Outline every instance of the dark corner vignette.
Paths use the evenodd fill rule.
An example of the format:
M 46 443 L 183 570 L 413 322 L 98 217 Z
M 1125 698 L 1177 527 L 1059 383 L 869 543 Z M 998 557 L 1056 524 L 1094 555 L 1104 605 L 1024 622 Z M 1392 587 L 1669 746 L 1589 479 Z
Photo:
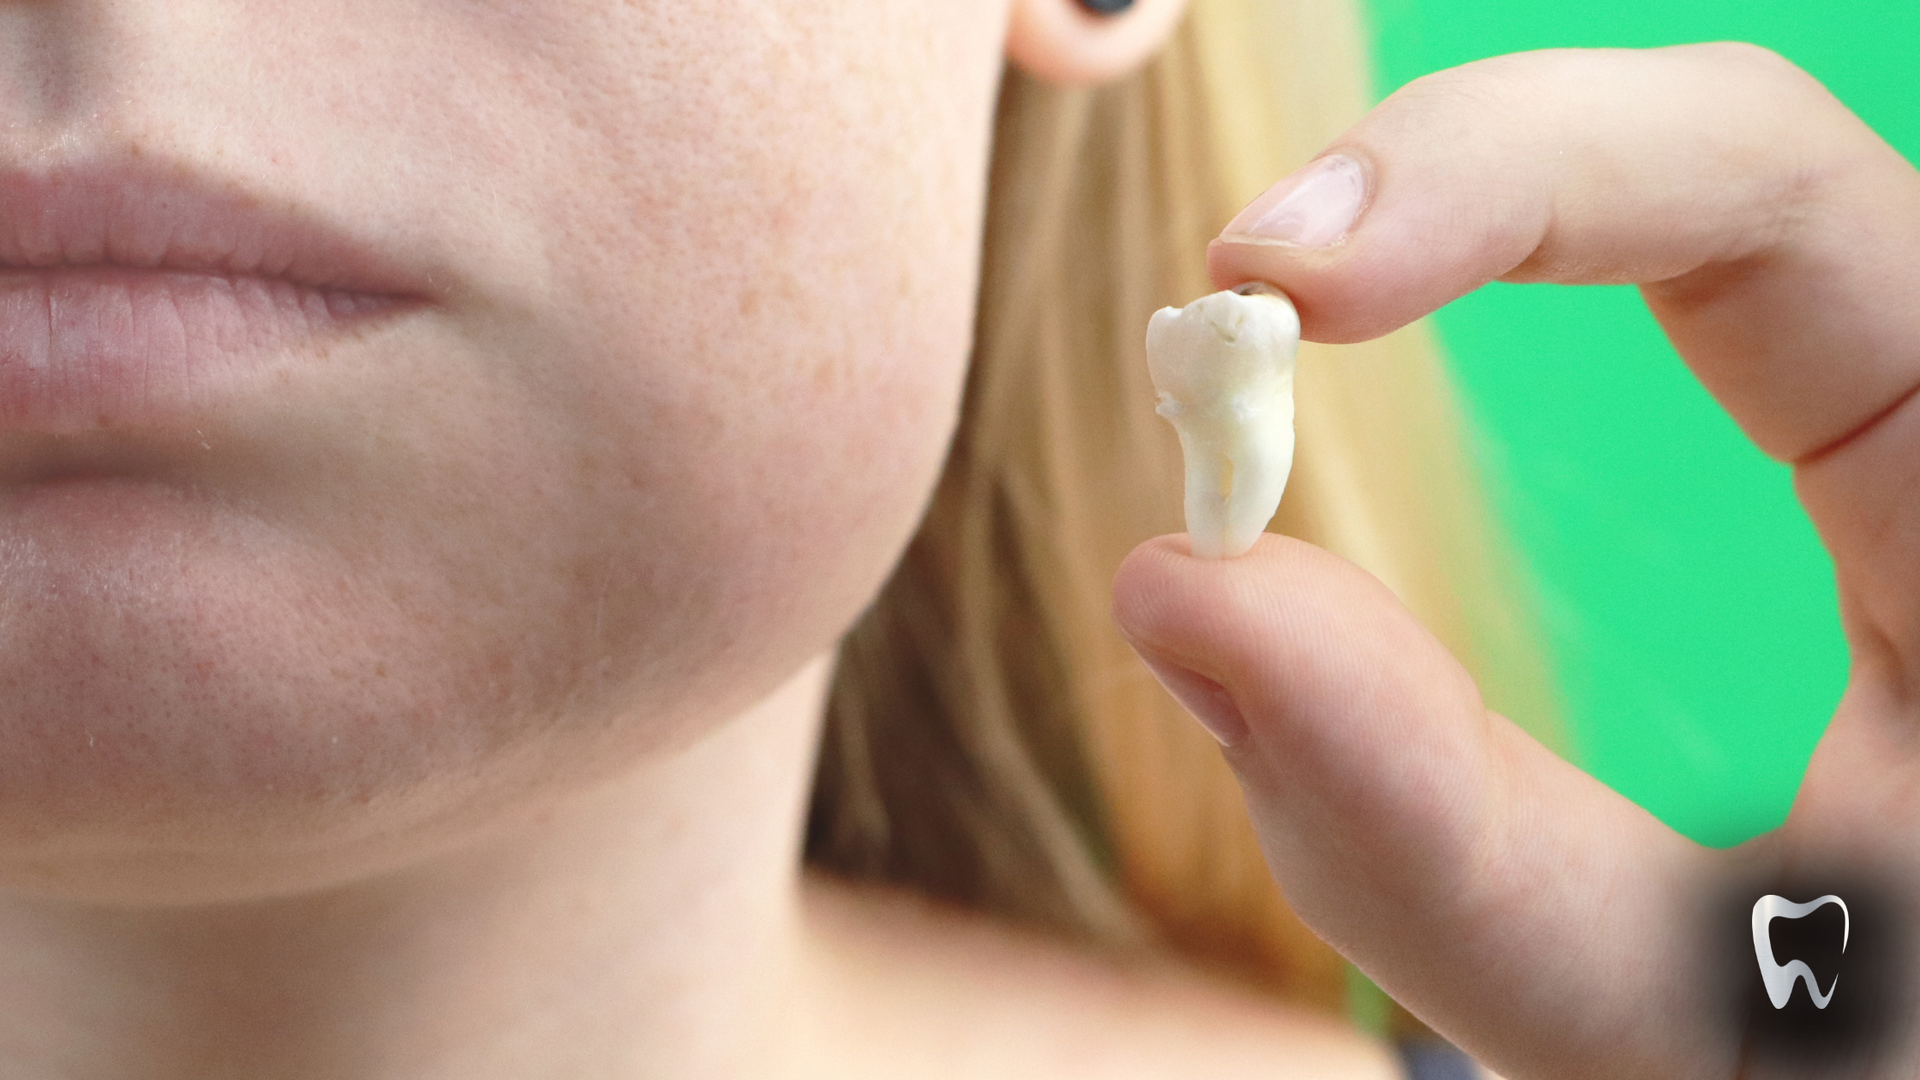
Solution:
M 1856 865 L 1808 865 L 1790 871 L 1752 874 L 1714 882 L 1700 906 L 1702 989 L 1708 1003 L 1708 1022 L 1720 1026 L 1729 1044 L 1741 1047 L 1739 1076 L 1746 1080 L 1856 1076 L 1904 1061 L 1911 1048 L 1915 974 L 1912 937 L 1905 920 L 1916 899 L 1890 877 Z M 1766 941 L 1775 969 L 1773 993 L 1789 990 L 1784 1007 L 1776 1007 L 1762 972 L 1763 959 L 1754 928 L 1756 903 L 1769 896 L 1777 897 L 1762 907 Z M 1827 1005 L 1819 1006 L 1801 971 L 1810 972 Z M 1843 904 L 1814 902 L 1837 896 Z

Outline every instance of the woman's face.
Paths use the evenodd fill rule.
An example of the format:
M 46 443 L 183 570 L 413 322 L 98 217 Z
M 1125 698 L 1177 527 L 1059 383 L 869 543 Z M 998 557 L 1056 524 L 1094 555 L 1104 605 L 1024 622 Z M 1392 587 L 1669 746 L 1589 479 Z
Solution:
M 911 532 L 951 433 L 969 340 L 984 169 L 1006 5 L 889 0 L 771 6 L 746 0 L 322 0 L 301 4 L 124 2 L 0 8 L 0 265 L 0 390 L 0 470 L 0 887 L 117 899 L 235 897 L 351 875 L 482 822 L 500 806 L 564 790 L 712 729 L 832 645 L 873 593 Z M 183 273 L 233 213 L 296 218 L 344 234 L 387 269 L 385 283 L 333 288 L 312 237 L 261 259 L 295 283 Z M 157 241 L 123 204 L 174 206 Z M 173 182 L 194 186 L 214 209 L 184 212 Z M 150 269 L 55 269 L 105 259 Z

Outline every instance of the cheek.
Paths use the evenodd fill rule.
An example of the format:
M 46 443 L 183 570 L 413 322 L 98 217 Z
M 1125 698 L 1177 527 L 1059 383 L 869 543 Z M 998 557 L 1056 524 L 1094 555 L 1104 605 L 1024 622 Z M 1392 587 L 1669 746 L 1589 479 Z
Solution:
M 591 503 L 626 520 L 624 539 L 610 555 L 621 580 L 640 583 L 604 615 L 633 627 L 632 655 L 666 659 L 687 677 L 688 701 L 727 688 L 768 689 L 776 673 L 829 646 L 871 596 L 907 539 L 935 479 L 954 422 L 970 343 L 986 155 L 999 62 L 997 19 L 930 16 L 920 2 L 883 2 L 793 17 L 785 46 L 750 63 L 711 63 L 611 84 L 632 95 L 631 107 L 609 111 L 635 124 L 579 130 L 565 160 L 580 197 L 542 221 L 563 343 L 566 375 L 523 387 L 578 437 L 599 471 Z M 757 46 L 724 35 L 708 45 L 744 55 Z
M 912 533 L 939 471 L 955 421 L 965 368 L 971 292 L 955 290 L 959 299 L 892 295 L 881 305 L 809 304 L 811 310 L 855 311 L 845 322 L 784 315 L 785 304 L 762 302 L 754 313 L 679 325 L 666 339 L 636 333 L 641 350 L 594 371 L 595 400 L 576 403 L 595 439 L 583 512 L 623 522 L 605 541 L 611 577 L 629 586 L 608 593 L 599 613 L 607 633 L 623 637 L 619 652 L 639 663 L 627 692 L 651 695 L 675 686 L 685 697 L 652 702 L 655 716 L 682 714 L 699 725 L 746 704 L 741 690 L 766 690 L 775 676 L 831 645 L 874 593 Z M 687 311 L 715 302 L 714 294 L 687 297 Z M 769 267 L 753 279 L 772 288 L 782 284 Z M 792 296 L 806 296 L 800 283 L 788 282 Z
M 432 88 L 401 130 L 438 133 L 387 151 L 483 183 L 407 199 L 429 210 L 431 231 L 459 237 L 466 290 L 457 316 L 463 343 L 515 413 L 498 424 L 526 432 L 519 448 L 498 448 L 539 490 L 524 500 L 552 535 L 534 559 L 565 553 L 552 579 L 604 582 L 590 599 L 595 635 L 576 646 L 609 663 L 607 699 L 656 718 L 647 733 L 709 724 L 832 643 L 882 581 L 931 488 L 956 412 L 972 322 L 985 169 L 1005 16 L 1003 1 L 933 6 L 922 0 L 874 0 L 773 9 L 745 0 L 701 0 L 678 5 L 480 4 L 474 21 L 446 28 L 454 46 L 398 65 Z M 552 621 L 565 621 L 582 594 L 555 586 Z

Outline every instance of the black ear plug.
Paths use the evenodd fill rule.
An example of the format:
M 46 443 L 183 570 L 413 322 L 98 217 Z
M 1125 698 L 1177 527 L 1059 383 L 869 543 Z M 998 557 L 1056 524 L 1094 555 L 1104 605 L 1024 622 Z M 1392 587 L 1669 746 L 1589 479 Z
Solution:
M 1123 13 L 1132 6 L 1134 0 L 1079 0 L 1082 6 L 1093 13 L 1104 15 L 1113 15 Z

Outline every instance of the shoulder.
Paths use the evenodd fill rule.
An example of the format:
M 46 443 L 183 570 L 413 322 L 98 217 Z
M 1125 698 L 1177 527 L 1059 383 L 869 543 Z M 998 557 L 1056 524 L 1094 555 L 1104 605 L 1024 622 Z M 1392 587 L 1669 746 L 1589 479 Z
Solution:
M 838 1075 L 1013 1080 L 1070 1077 L 1080 1080 L 1254 1078 L 1265 1080 L 1397 1080 L 1402 1075 L 1391 1050 L 1342 1021 L 1215 980 L 1171 961 L 1146 963 L 1109 960 L 905 892 L 852 885 L 808 874 L 805 910 L 823 1014 L 822 1037 L 844 1064 Z

